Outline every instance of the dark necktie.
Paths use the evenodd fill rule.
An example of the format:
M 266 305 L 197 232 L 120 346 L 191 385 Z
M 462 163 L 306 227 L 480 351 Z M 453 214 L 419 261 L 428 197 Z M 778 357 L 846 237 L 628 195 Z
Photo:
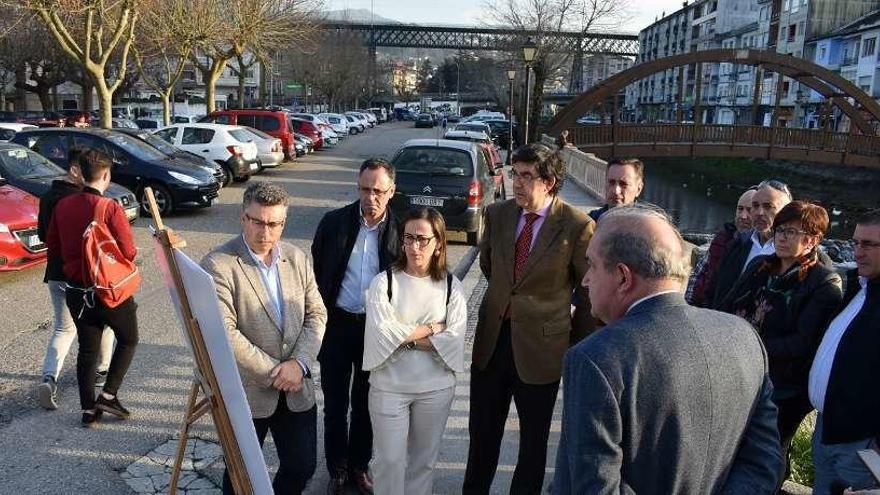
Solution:
M 515 281 L 519 280 L 521 276 L 529 255 L 533 236 L 533 227 L 535 222 L 540 216 L 534 213 L 525 213 L 525 223 L 515 245 L 515 258 L 514 273 Z

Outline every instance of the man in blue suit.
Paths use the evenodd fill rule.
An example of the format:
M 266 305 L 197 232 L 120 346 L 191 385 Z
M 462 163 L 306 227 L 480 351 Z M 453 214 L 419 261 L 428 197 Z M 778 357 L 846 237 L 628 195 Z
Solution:
M 775 490 L 782 460 L 776 422 L 777 411 L 771 400 L 772 387 L 767 374 L 767 357 L 759 337 L 747 322 L 735 316 L 688 306 L 681 294 L 689 274 L 688 250 L 678 232 L 664 213 L 641 205 L 617 207 L 604 215 L 587 250 L 588 270 L 582 283 L 589 291 L 593 314 L 608 324 L 569 350 L 564 360 L 564 405 L 561 437 L 557 458 L 553 493 L 582 495 L 612 493 L 665 494 L 771 494 Z

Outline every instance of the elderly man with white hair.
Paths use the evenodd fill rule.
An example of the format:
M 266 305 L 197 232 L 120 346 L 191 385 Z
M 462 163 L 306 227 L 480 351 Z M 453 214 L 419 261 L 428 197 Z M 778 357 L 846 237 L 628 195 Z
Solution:
M 615 208 L 604 215 L 586 252 L 589 267 L 582 284 L 588 288 L 593 314 L 608 324 L 567 351 L 564 364 L 564 407 L 553 492 L 559 494 L 637 493 L 642 494 L 773 493 L 782 459 L 776 423 L 777 410 L 771 400 L 772 388 L 767 372 L 767 357 L 758 334 L 746 321 L 734 316 L 687 305 L 681 292 L 689 272 L 688 251 L 680 235 L 665 214 L 648 207 L 634 205 Z

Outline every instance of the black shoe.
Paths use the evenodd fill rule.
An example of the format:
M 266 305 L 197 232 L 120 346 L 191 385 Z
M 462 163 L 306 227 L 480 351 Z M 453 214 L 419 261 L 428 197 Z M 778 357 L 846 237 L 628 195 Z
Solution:
M 92 428 L 96 427 L 102 415 L 102 411 L 97 409 L 93 411 L 85 411 L 82 413 L 81 426 L 87 428 Z
M 353 470 L 351 474 L 351 478 L 353 481 L 356 488 L 361 495 L 373 495 L 374 491 L 372 478 L 367 471 L 357 470 Z
M 97 387 L 103 387 L 106 383 L 108 372 L 108 371 L 104 370 L 106 371 L 97 371 L 94 386 Z
M 130 416 L 130 412 L 121 405 L 117 396 L 112 399 L 107 399 L 102 395 L 100 393 L 96 401 L 96 407 L 97 409 L 114 415 L 122 419 L 126 419 Z
M 328 495 L 344 495 L 346 492 L 346 487 L 348 480 L 348 474 L 346 468 L 342 468 L 331 472 L 331 476 L 328 483 L 327 492 Z

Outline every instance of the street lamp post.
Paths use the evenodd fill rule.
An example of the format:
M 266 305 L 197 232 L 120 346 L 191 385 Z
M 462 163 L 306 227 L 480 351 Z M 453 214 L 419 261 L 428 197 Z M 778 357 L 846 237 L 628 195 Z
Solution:
M 516 74 L 516 68 L 511 68 L 507 70 L 507 76 L 509 83 L 509 105 L 508 120 L 509 124 L 508 141 L 508 150 L 506 162 L 510 166 L 513 146 L 513 100 L 514 102 L 513 85 Z
M 529 140 L 529 111 L 531 87 L 531 65 L 534 60 L 537 50 L 537 44 L 529 37 L 522 47 L 523 53 L 523 58 L 526 64 L 526 99 L 524 117 L 524 137 L 523 144 L 527 144 Z
M 460 64 L 457 60 L 456 63 L 457 74 L 456 81 L 456 114 L 461 115 L 460 106 Z

